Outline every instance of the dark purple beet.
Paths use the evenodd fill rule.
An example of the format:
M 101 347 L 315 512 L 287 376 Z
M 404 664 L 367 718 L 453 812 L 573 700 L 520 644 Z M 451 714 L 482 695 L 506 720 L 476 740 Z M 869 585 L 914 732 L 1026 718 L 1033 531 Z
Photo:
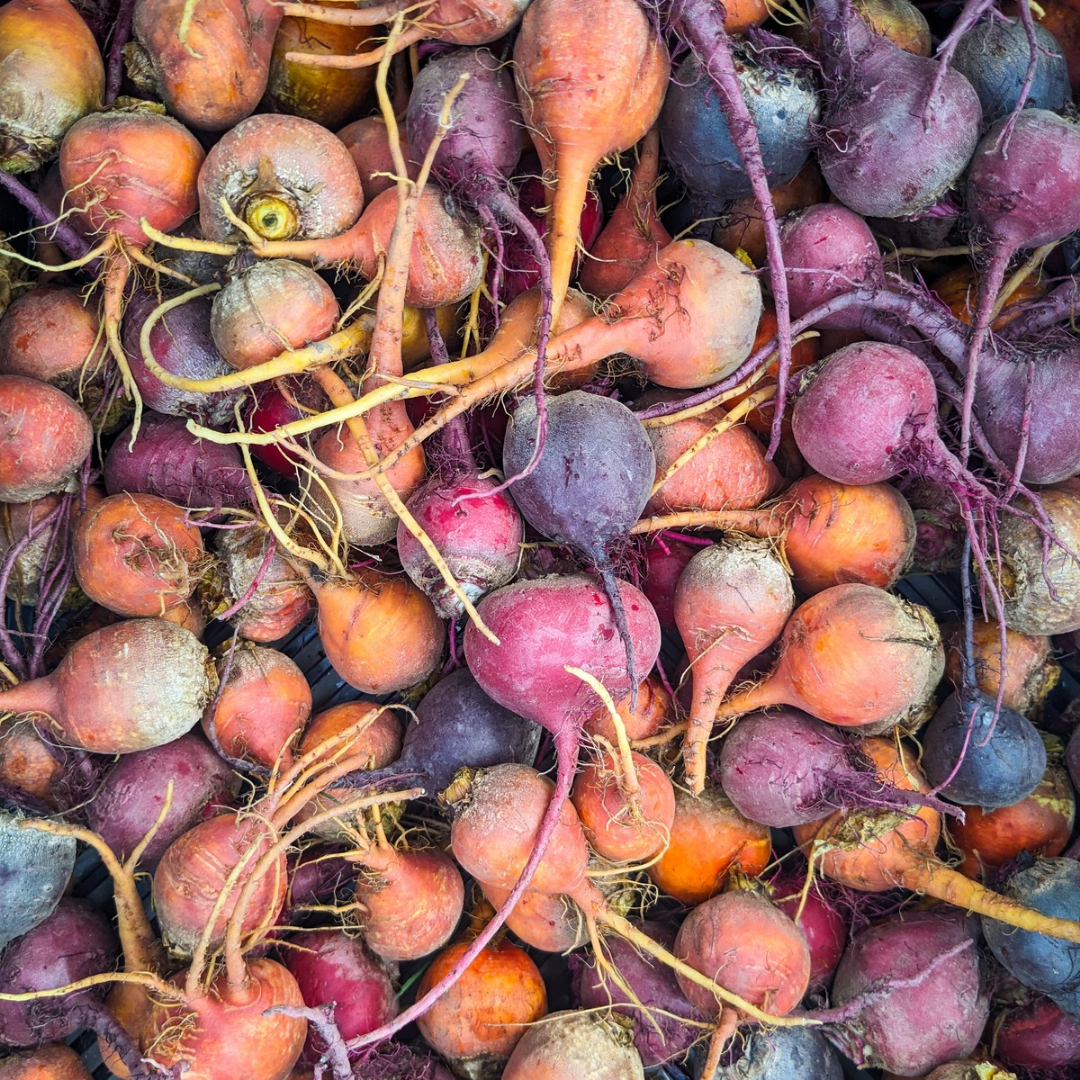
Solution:
M 734 1042 L 740 1049 L 737 1059 L 720 1067 L 714 1075 L 714 1080 L 823 1080 L 843 1080 L 844 1073 L 839 1056 L 819 1031 L 808 1027 L 750 1031 L 743 1039 Z
M 203 440 L 187 431 L 185 419 L 146 412 L 143 417 L 135 444 L 131 445 L 131 426 L 119 435 L 106 456 L 103 477 L 107 493 L 133 492 L 157 495 L 185 507 L 219 509 L 246 505 L 252 501 L 251 488 L 237 447 Z
M 141 288 L 132 296 L 125 313 L 122 334 L 122 343 L 134 378 L 146 407 L 160 413 L 194 419 L 212 427 L 227 426 L 233 422 L 233 404 L 238 395 L 222 393 L 207 394 L 170 388 L 155 377 L 143 361 L 140 348 L 140 336 L 144 322 L 159 303 L 157 294 Z M 221 357 L 211 337 L 210 326 L 211 300 L 200 296 L 174 309 L 157 321 L 150 334 L 151 351 L 156 361 L 168 372 L 194 379 L 213 378 L 233 371 Z
M 113 969 L 119 957 L 119 945 L 107 918 L 84 901 L 64 898 L 50 916 L 7 947 L 0 959 L 0 992 L 17 993 L 56 988 Z M 109 989 L 104 985 L 63 996 L 23 1002 L 0 1001 L 0 1043 L 21 1048 L 64 1039 L 85 1025 L 85 1016 L 78 1015 L 78 1005 L 95 1006 Z
M 1069 773 L 1075 787 L 1080 791 L 1080 725 L 1073 732 L 1067 745 L 1066 756 L 1066 762 Z
M 435 1058 L 421 1053 L 402 1044 L 390 1041 L 384 1043 L 376 1050 L 353 1064 L 353 1080 L 454 1080 L 453 1074 Z
M 87 822 L 122 859 L 130 853 L 154 823 L 163 806 L 168 782 L 173 782 L 172 803 L 168 814 L 143 854 L 141 866 L 153 867 L 171 843 L 199 821 L 206 806 L 212 801 L 227 801 L 237 794 L 240 779 L 200 735 L 192 732 L 159 747 L 123 755 L 102 784 L 96 796 L 86 809 Z
M 572 954 L 573 993 L 580 1006 L 586 1009 L 613 1007 L 633 1022 L 635 1044 L 646 1068 L 680 1058 L 702 1034 L 702 1028 L 685 1024 L 679 1019 L 701 1019 L 683 994 L 671 969 L 642 954 L 632 945 L 620 938 L 605 939 L 607 958 L 637 995 L 640 1005 L 631 1005 L 629 997 L 610 977 L 604 974 L 582 953 Z M 676 933 L 656 921 L 644 921 L 637 924 L 642 931 L 669 950 L 674 946 Z M 650 1011 L 647 1016 L 641 1006 Z
M 461 767 L 482 768 L 509 762 L 533 764 L 540 737 L 540 727 L 496 703 L 482 690 L 469 670 L 463 667 L 452 672 L 437 683 L 424 697 L 416 709 L 417 722 L 407 724 L 402 750 L 398 760 L 384 769 L 353 774 L 352 782 L 361 787 L 385 777 L 417 773 L 416 783 L 426 786 L 429 794 L 434 795 L 444 790 Z

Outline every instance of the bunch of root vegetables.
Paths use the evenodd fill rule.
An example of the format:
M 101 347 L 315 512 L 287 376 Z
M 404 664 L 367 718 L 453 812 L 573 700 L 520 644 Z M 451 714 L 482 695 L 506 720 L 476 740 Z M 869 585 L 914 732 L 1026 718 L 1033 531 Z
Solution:
M 386 0 L 6 0 L 0 15 L 0 596 L 0 1080 L 87 1080 L 73 1038 L 96 1039 L 102 1072 L 134 1080 L 636 1080 L 837 1080 L 854 1065 L 887 1079 L 1000 1080 L 1080 1075 L 1080 707 L 1055 685 L 1080 646 L 1080 126 L 1080 7 L 1075 0 L 980 0 L 915 6 L 907 0 Z M 308 623 L 343 692 L 318 707 L 294 647 Z M 91 851 L 113 882 L 107 910 L 69 895 L 75 858 Z M 907 574 L 942 574 L 958 600 L 937 613 L 903 597 Z

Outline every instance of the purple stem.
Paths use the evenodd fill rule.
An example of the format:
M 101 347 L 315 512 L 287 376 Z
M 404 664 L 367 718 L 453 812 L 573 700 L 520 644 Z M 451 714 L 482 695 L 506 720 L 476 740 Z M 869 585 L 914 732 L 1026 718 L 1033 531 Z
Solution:
M 998 138 L 997 146 L 1006 154 L 1014 126 L 1030 95 L 1036 72 L 1040 50 L 1030 6 L 1029 0 L 1019 0 L 1018 5 L 1020 18 L 1029 46 L 1029 60 L 1018 100 Z
M 1074 319 L 1080 302 L 1080 276 L 1072 276 L 1044 297 L 1031 305 L 1021 314 L 1010 322 L 998 332 L 999 336 L 1011 340 L 1028 337 L 1038 333 L 1066 319 Z
M 438 324 L 437 313 L 435 309 L 423 309 L 424 322 L 429 345 L 431 358 L 436 365 L 448 364 L 450 359 L 447 347 Z
M 91 250 L 89 244 L 81 238 L 69 223 L 57 220 L 53 212 L 41 201 L 39 197 L 8 172 L 0 169 L 0 183 L 31 215 L 38 225 L 52 229 L 50 239 L 56 242 L 70 259 L 75 260 L 82 258 Z M 100 260 L 95 260 L 86 267 L 88 272 L 95 275 L 99 273 L 101 268 Z
M 113 105 L 118 97 L 123 77 L 123 50 L 130 37 L 131 33 L 135 0 L 120 0 L 118 7 L 108 59 L 107 81 L 104 102 L 106 107 Z
M 670 0 L 668 20 L 678 37 L 689 46 L 718 91 L 720 104 L 750 184 L 762 220 L 772 291 L 778 326 L 778 370 L 774 417 L 766 460 L 772 460 L 779 447 L 789 388 L 793 334 L 786 276 L 776 215 L 755 124 L 745 100 L 735 67 L 731 43 L 723 24 L 724 8 L 714 0 Z
M 277 550 L 277 542 L 275 537 L 271 534 L 264 559 L 250 585 L 244 593 L 237 601 L 216 617 L 217 621 L 225 621 L 243 608 L 254 596 L 268 571 Z
M 132 1037 L 103 1003 L 96 1001 L 83 1001 L 65 1010 L 80 1027 L 88 1028 L 106 1042 L 120 1058 L 134 1080 L 147 1080 L 164 1075 L 158 1068 L 145 1059 Z
M 352 1069 L 346 1044 L 336 1023 L 334 1014 L 336 1002 L 313 1008 L 282 1005 L 274 1006 L 264 1012 L 263 1016 L 282 1015 L 293 1018 L 306 1019 L 326 1045 L 326 1049 L 322 1054 L 319 1064 L 329 1064 L 333 1080 L 352 1080 Z
M 934 99 L 939 95 L 942 83 L 946 74 L 953 55 L 961 40 L 975 25 L 984 13 L 994 6 L 995 0 L 966 0 L 963 8 L 947 37 L 942 42 L 935 57 L 939 65 L 927 96 L 926 111 L 924 115 L 924 123 L 929 123 L 928 116 L 932 108 Z M 1021 0 L 1021 4 L 1026 4 L 1027 0 Z

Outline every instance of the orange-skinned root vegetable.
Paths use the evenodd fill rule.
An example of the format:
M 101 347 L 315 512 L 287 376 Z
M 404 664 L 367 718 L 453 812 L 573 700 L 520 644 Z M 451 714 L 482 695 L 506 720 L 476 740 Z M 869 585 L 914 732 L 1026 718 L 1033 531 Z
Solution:
M 60 796 L 63 773 L 63 764 L 37 732 L 30 719 L 6 725 L 0 731 L 0 782 L 14 792 L 23 792 L 40 800 L 43 805 L 51 810 L 60 809 L 68 801 Z
M 1064 851 L 1072 834 L 1075 817 L 1075 795 L 1062 765 L 1051 764 L 1039 785 L 1031 795 L 1011 806 L 989 811 L 973 806 L 964 806 L 964 819 L 948 821 L 947 830 L 953 845 L 964 857 L 959 869 L 968 877 L 981 880 L 987 872 L 1000 868 L 1024 852 L 1037 857 L 1056 857 Z
M 213 549 L 218 561 L 226 607 L 217 617 L 229 618 L 242 638 L 261 643 L 269 643 L 285 637 L 305 620 L 315 607 L 315 598 L 300 575 L 279 550 L 277 542 L 267 529 L 254 523 L 249 529 L 218 531 L 213 542 Z
M 87 415 L 68 395 L 46 383 L 19 375 L 2 375 L 0 379 L 0 432 L 3 436 L 0 452 L 0 502 L 23 503 L 69 487 L 91 448 L 93 432 Z
M 659 160 L 659 132 L 654 126 L 645 136 L 641 144 L 639 160 L 634 170 L 627 190 L 600 235 L 590 248 L 589 256 L 579 277 L 579 287 L 586 292 L 604 299 L 622 290 L 642 267 L 673 240 L 660 221 L 656 200 Z
M 133 21 L 134 39 L 125 49 L 129 77 L 165 103 L 171 113 L 193 127 L 209 131 L 227 131 L 255 110 L 265 90 L 274 38 L 283 13 L 279 6 L 266 0 L 201 0 L 193 5 L 185 0 L 137 0 Z
M 199 174 L 199 222 L 203 237 L 209 241 L 231 241 L 243 238 L 238 226 L 228 216 L 224 204 L 260 238 L 271 241 L 312 240 L 338 236 L 353 227 L 365 205 L 360 178 L 350 153 L 336 136 L 317 123 L 294 116 L 259 114 L 237 124 L 210 150 Z
M 681 924 L 673 952 L 697 970 L 710 976 L 726 988 L 772 1013 L 785 1016 L 801 1001 L 808 988 L 811 970 L 809 949 L 802 933 L 792 920 L 762 895 L 737 889 L 714 897 L 697 906 Z M 679 976 L 679 985 L 688 1000 L 706 1015 L 716 1012 L 720 1003 L 706 989 Z
M 341 129 L 337 134 L 352 155 L 358 169 L 364 193 L 365 204 L 369 204 L 384 191 L 395 186 L 393 156 L 390 149 L 388 129 L 382 116 L 375 115 L 358 120 Z M 399 128 L 398 135 L 401 154 L 406 164 L 409 178 L 415 181 L 419 174 L 419 164 L 415 161 L 407 143 L 405 129 Z
M 225 940 L 226 925 L 236 909 L 238 894 L 234 889 L 220 905 L 219 900 L 230 874 L 243 863 L 241 882 L 253 881 L 252 870 L 258 860 L 269 853 L 277 837 L 270 823 L 258 816 L 243 816 L 234 810 L 200 822 L 176 839 L 163 854 L 153 877 L 154 906 L 166 946 L 177 955 L 192 956 L 208 928 L 208 943 L 212 948 Z M 241 933 L 248 934 L 265 924 L 272 925 L 284 903 L 287 885 L 285 853 L 278 854 L 269 870 L 257 881 L 241 923 Z M 216 911 L 212 928 L 209 917 Z
M 385 57 L 387 47 L 394 54 L 429 38 L 446 44 L 473 46 L 491 43 L 505 36 L 517 26 L 529 0 L 483 0 L 482 4 L 467 0 L 433 0 L 415 24 L 389 44 L 358 55 L 344 56 L 312 56 L 302 53 L 287 53 L 288 61 L 340 69 L 351 69 L 379 64 Z M 290 15 L 303 15 L 314 20 L 351 25 L 374 25 L 391 20 L 396 13 L 411 9 L 401 0 L 387 0 L 359 10 L 336 10 L 306 3 L 285 3 L 282 8 Z
M 109 251 L 103 288 L 103 324 L 109 349 L 123 377 L 125 388 L 136 403 L 136 429 L 142 404 L 119 338 L 125 291 L 131 271 L 131 259 L 142 260 L 149 240 L 142 224 L 167 232 L 180 226 L 197 208 L 197 176 L 206 154 L 194 136 L 172 118 L 138 108 L 94 114 L 83 118 L 68 130 L 60 149 L 59 167 L 65 197 L 79 207 L 90 231 L 106 236 L 104 248 Z
M 290 53 L 333 54 L 356 51 L 373 35 L 371 27 L 342 27 L 301 17 L 285 16 L 278 27 L 269 67 L 266 92 L 262 102 L 263 110 L 270 113 L 288 113 L 316 122 L 330 129 L 336 128 L 358 112 L 374 83 L 375 71 L 370 68 L 343 71 L 294 63 L 285 58 Z
M 415 960 L 430 954 L 448 941 L 459 922 L 464 905 L 464 885 L 460 872 L 452 859 L 437 848 L 394 850 L 381 847 L 359 860 L 371 868 L 357 879 L 356 893 L 365 940 L 372 950 L 388 961 Z
M 706 747 L 720 704 L 740 669 L 779 638 L 796 602 L 789 575 L 767 541 L 742 538 L 705 547 L 686 566 L 676 588 L 674 603 L 675 620 L 689 659 L 693 690 L 689 721 L 683 743 L 683 757 L 689 789 L 698 795 L 705 787 Z
M 100 108 L 106 82 L 101 54 L 90 30 L 77 10 L 66 0 L 12 0 L 0 10 L 0 169 L 12 173 L 29 172 L 52 159 L 66 130 L 81 117 Z
M 302 264 L 284 258 L 256 263 L 236 274 L 214 298 L 210 321 L 211 335 L 223 359 L 239 371 L 272 360 L 284 351 L 298 348 L 326 337 L 331 333 L 341 312 L 332 290 L 316 272 Z
M 819 822 L 794 827 L 795 840 L 804 846 L 813 865 L 840 884 L 865 892 L 883 892 L 898 886 L 1020 928 L 1080 944 L 1080 922 L 1047 916 L 1023 904 L 989 890 L 941 862 L 934 853 L 941 833 L 941 814 L 925 804 L 906 812 L 864 810 L 837 812 Z M 929 788 L 910 751 L 882 738 L 867 738 L 862 745 L 863 752 L 873 761 L 884 782 L 901 789 L 924 792 Z
M 437 186 L 427 184 L 420 194 L 416 212 L 416 225 L 410 257 L 406 303 L 421 308 L 437 307 L 457 302 L 470 296 L 481 280 L 483 260 L 478 233 L 474 225 L 465 219 Z M 256 254 L 268 258 L 282 257 L 310 262 L 317 267 L 348 266 L 370 281 L 377 274 L 380 257 L 386 254 L 398 207 L 397 190 L 388 189 L 372 200 L 354 226 L 345 232 L 319 240 L 268 240 L 252 246 Z
M 651 675 L 637 687 L 635 704 L 631 703 L 632 693 L 616 702 L 616 708 L 627 737 L 631 741 L 649 738 L 674 721 L 674 704 L 671 697 L 657 676 Z M 600 736 L 613 745 L 617 743 L 619 736 L 608 709 L 604 706 L 587 719 L 583 726 L 585 732 L 593 736 Z
M 793 583 L 803 594 L 813 594 L 831 586 L 853 582 L 885 588 L 891 587 L 910 567 L 914 551 L 916 535 L 914 514 L 906 500 L 896 489 L 886 484 L 845 485 L 814 474 L 797 480 L 783 495 L 780 508 L 785 511 L 784 554 L 792 570 Z
M 214 706 L 203 717 L 202 726 L 213 745 L 228 759 L 237 760 L 269 770 L 276 766 L 287 767 L 292 761 L 292 746 L 300 737 L 312 709 L 311 690 L 302 672 L 292 659 L 276 650 L 244 642 L 218 661 L 218 673 L 221 684 Z
M 1028 517 L 1032 505 L 1022 496 L 1013 503 L 1026 515 L 1002 514 L 998 535 L 1000 565 L 996 560 L 989 567 L 1001 586 L 1004 621 L 1009 629 L 1023 634 L 1040 635 L 1062 634 L 1080 628 L 1080 569 L 1072 553 L 1080 549 L 1080 494 L 1065 489 L 1048 489 L 1040 492 L 1039 499 L 1045 519 L 1056 540 L 1047 549 L 1039 524 Z
M 208 651 L 191 632 L 159 618 L 129 620 L 102 628 L 77 641 L 50 675 L 22 684 L 0 695 L 0 707 L 12 714 L 43 713 L 42 726 L 63 744 L 105 754 L 127 753 L 161 745 L 181 736 L 197 723 L 213 694 Z
M 433 671 L 442 655 L 446 630 L 430 601 L 413 583 L 403 576 L 386 575 L 372 569 L 361 569 L 351 581 L 338 581 L 309 573 L 306 579 L 318 603 L 317 629 L 328 659 L 339 676 L 360 692 L 381 695 L 417 684 Z
M 591 175 L 602 159 L 639 143 L 657 119 L 671 71 L 667 48 L 635 0 L 612 0 L 600 6 L 580 0 L 533 0 L 525 13 L 514 47 L 515 77 L 528 128 L 547 180 L 557 180 L 549 215 L 550 227 L 546 237 L 551 261 L 553 326 L 557 322 L 573 270 L 582 208 Z M 583 41 L 592 42 L 587 52 L 580 49 Z
M 656 456 L 656 479 L 644 513 L 650 515 L 684 511 L 749 509 L 758 506 L 778 490 L 782 481 L 776 466 L 766 460 L 763 446 L 747 426 L 730 419 L 722 407 L 660 425 L 650 425 L 646 428 Z M 660 391 L 647 393 L 639 404 L 645 407 L 664 401 L 677 401 L 677 394 Z
M 629 1021 L 617 1014 L 566 1011 L 549 1014 L 544 1021 L 529 1028 L 515 1049 L 502 1074 L 503 1080 L 644 1080 L 643 1066 L 633 1040 L 633 1029 Z
M 523 893 L 506 921 L 506 926 L 525 944 L 546 952 L 565 954 L 586 944 L 588 937 L 584 914 L 574 901 L 567 896 L 540 892 L 530 889 Z M 504 904 L 511 891 L 488 883 L 480 883 L 485 896 L 496 909 Z
M 203 568 L 205 551 L 199 529 L 187 521 L 188 510 L 158 496 L 132 493 L 108 496 L 80 517 L 73 544 L 76 577 L 84 592 L 97 603 L 124 616 L 159 616 L 190 598 Z
M 274 1012 L 273 1006 L 301 1007 L 304 1003 L 295 979 L 282 965 L 265 957 L 247 962 L 245 984 L 234 987 L 222 970 L 205 986 L 184 994 L 182 1003 L 161 998 L 156 1001 L 144 1027 L 142 1039 L 147 1056 L 165 1068 L 180 1066 L 188 1080 L 219 1080 L 223 1077 L 242 1075 L 249 1080 L 286 1080 L 299 1057 L 307 1035 L 308 1021 Z
M 78 1054 L 68 1046 L 61 1044 L 49 1044 L 32 1051 L 17 1053 L 0 1061 L 0 1080 L 91 1080 L 91 1076 Z
M 101 365 L 105 354 L 96 306 L 86 303 L 76 288 L 47 283 L 13 299 L 0 322 L 0 374 L 15 374 L 50 382 L 68 392 L 79 383 L 80 372 L 91 378 Z
M 627 780 L 614 756 L 602 752 L 596 760 L 586 760 L 576 778 L 571 797 L 591 846 L 603 857 L 616 862 L 643 862 L 658 854 L 667 846 L 675 811 L 674 789 L 666 773 L 653 760 L 633 751 L 631 757 L 638 790 L 629 795 L 621 787 Z
M 729 698 L 718 710 L 718 719 L 734 718 L 755 709 L 784 704 L 797 707 L 826 722 L 846 727 L 899 722 L 912 712 L 921 710 L 939 680 L 944 657 L 937 625 L 927 610 L 872 586 L 847 583 L 824 590 L 800 605 L 790 617 L 780 640 L 780 656 L 775 667 L 761 682 Z
M 485 947 L 472 963 L 462 978 L 417 1021 L 424 1039 L 454 1066 L 455 1072 L 469 1080 L 482 1080 L 502 1067 L 531 1024 L 547 1013 L 547 993 L 540 971 L 526 952 L 503 938 Z M 418 987 L 418 994 L 422 996 L 452 967 L 469 946 L 466 942 L 449 946 L 435 958 L 425 972 Z
M 699 795 L 693 796 L 680 787 L 675 789 L 675 812 L 667 848 L 659 860 L 648 869 L 649 877 L 666 894 L 687 905 L 699 904 L 721 891 L 730 873 L 738 873 L 752 878 L 761 873 L 770 861 L 772 849 L 769 828 L 741 816 L 718 786 L 709 785 Z

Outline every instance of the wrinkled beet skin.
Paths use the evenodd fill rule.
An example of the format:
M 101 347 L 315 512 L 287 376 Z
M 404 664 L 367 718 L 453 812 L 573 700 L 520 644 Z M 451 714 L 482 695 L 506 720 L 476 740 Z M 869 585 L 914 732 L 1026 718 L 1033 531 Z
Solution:
M 681 1023 L 679 1017 L 702 1019 L 683 994 L 671 969 L 640 953 L 636 948 L 620 938 L 605 940 L 606 957 L 633 990 L 640 1004 L 656 1012 L 647 1018 L 638 1007 L 629 1005 L 630 998 L 616 983 L 576 952 L 571 958 L 574 997 L 583 1009 L 613 1007 L 634 1022 L 634 1044 L 647 1068 L 680 1058 L 699 1037 L 701 1029 Z M 642 931 L 669 950 L 674 946 L 675 932 L 659 923 L 647 921 L 637 924 Z
M 1029 931 L 1020 930 L 986 917 L 982 919 L 984 936 L 995 958 L 1021 983 L 1050 997 L 1074 1020 L 1080 1021 L 1080 945 Z M 1043 859 L 1012 877 L 1003 891 L 1005 895 L 1047 915 L 1075 919 L 1080 905 L 1080 863 L 1066 858 Z
M 941 1064 L 967 1056 L 977 1044 L 989 1014 L 989 1002 L 981 986 L 977 949 L 973 944 L 937 967 L 916 988 L 896 989 L 860 1009 L 856 1017 L 829 1035 L 840 1048 L 862 1066 L 881 1067 L 906 1076 L 921 1076 Z M 898 914 L 858 934 L 839 965 L 832 989 L 832 1002 L 840 1007 L 870 990 L 886 987 L 889 980 L 910 979 L 926 971 L 930 961 L 969 939 L 963 914 L 928 912 Z
M 108 495 L 126 492 L 153 494 L 189 508 L 221 508 L 242 506 L 252 501 L 251 488 L 239 453 L 235 447 L 204 441 L 188 432 L 185 419 L 148 413 L 143 416 L 136 442 L 131 446 L 131 427 L 126 428 L 117 438 L 106 456 L 103 477 Z
M 49 917 L 7 947 L 0 960 L 0 992 L 15 993 L 59 987 L 86 977 L 112 970 L 119 956 L 118 943 L 107 918 L 82 900 L 62 899 Z M 83 1025 L 71 1012 L 75 1005 L 101 1000 L 108 987 L 102 986 L 57 998 L 45 998 L 35 1002 L 0 1002 L 0 1043 L 16 1047 L 35 1046 L 42 1042 L 64 1039 Z
M 122 756 L 104 781 L 86 810 L 88 825 L 100 835 L 120 858 L 126 858 L 156 821 L 164 804 L 168 783 L 173 785 L 171 809 L 147 846 L 140 862 L 143 867 L 153 867 L 173 841 L 200 821 L 207 805 L 213 802 L 228 802 L 239 790 L 240 779 L 200 735 L 192 732 L 162 746 Z

